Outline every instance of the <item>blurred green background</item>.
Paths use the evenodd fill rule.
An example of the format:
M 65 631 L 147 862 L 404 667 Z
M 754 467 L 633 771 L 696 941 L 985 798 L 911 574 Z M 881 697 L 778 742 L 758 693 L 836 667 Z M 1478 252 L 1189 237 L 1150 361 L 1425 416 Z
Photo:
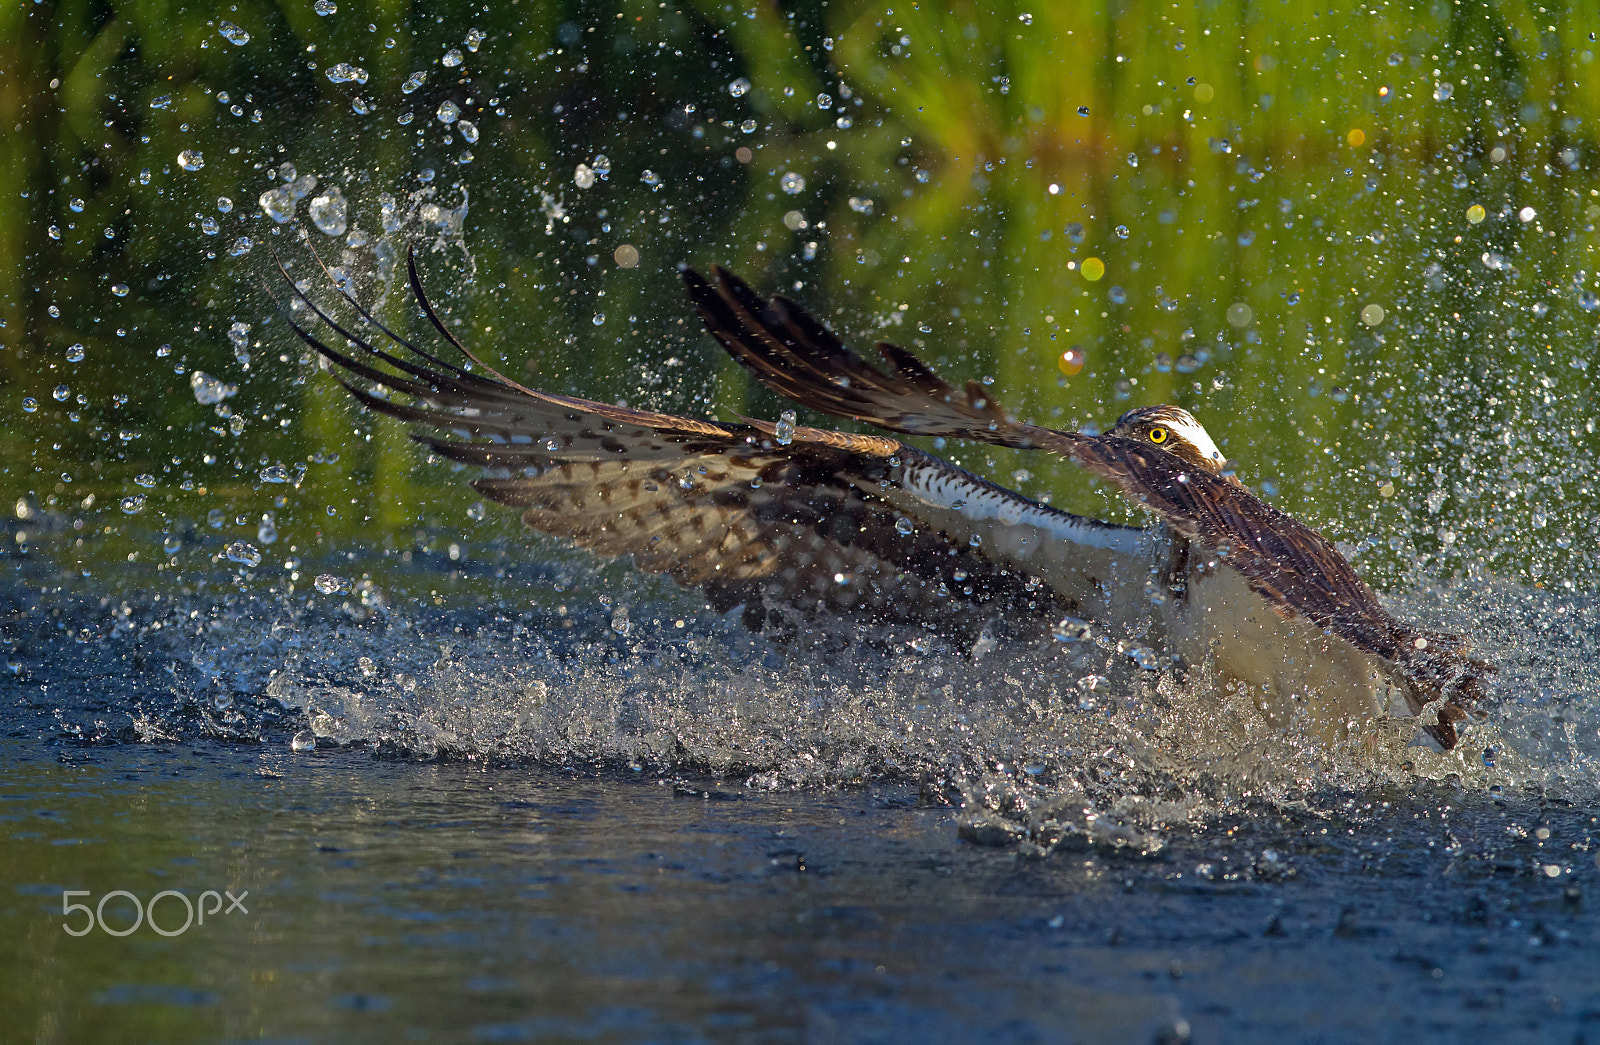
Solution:
M 1596 582 L 1595 402 L 1597 153 L 1596 4 L 1438 3 L 1330 11 L 1306 3 L 1095 4 L 465 3 L 65 0 L 0 7 L 0 481 L 29 524 L 78 525 L 69 559 L 184 563 L 202 537 L 266 544 L 267 570 L 325 542 L 404 548 L 454 537 L 473 545 L 517 530 L 509 511 L 478 512 L 459 475 L 425 464 L 396 424 L 363 417 L 292 339 L 265 291 L 276 257 L 320 287 L 310 250 L 347 272 L 402 325 L 410 319 L 392 263 L 414 241 L 436 302 L 474 345 L 540 387 L 690 413 L 779 412 L 701 333 L 676 283 L 675 265 L 724 263 L 763 290 L 790 293 L 862 347 L 879 337 L 911 345 L 952 378 L 984 377 L 1019 416 L 1056 426 L 1107 425 L 1125 408 L 1167 400 L 1194 410 L 1257 488 L 1343 542 L 1375 581 L 1484 572 L 1572 586 Z M 946 452 L 974 469 L 1068 507 L 1127 520 L 1134 513 L 1063 465 L 1033 456 L 951 446 Z M 194 370 L 238 389 L 220 405 L 196 402 Z

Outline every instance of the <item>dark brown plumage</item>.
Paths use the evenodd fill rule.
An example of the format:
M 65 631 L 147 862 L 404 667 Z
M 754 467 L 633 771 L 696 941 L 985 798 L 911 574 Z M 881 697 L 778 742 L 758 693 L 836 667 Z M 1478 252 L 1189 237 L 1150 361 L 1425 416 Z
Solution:
M 1021 513 L 1110 533 L 1137 535 L 1137 531 L 1068 515 L 1012 493 L 893 439 L 798 427 L 782 438 L 770 423 L 726 424 L 622 407 L 529 389 L 496 373 L 447 331 L 426 298 L 412 257 L 408 268 L 415 299 L 440 335 L 462 353 L 470 371 L 397 336 L 341 288 L 348 305 L 406 358 L 380 347 L 295 289 L 296 296 L 317 320 L 349 343 L 349 350 L 334 348 L 288 311 L 288 322 L 302 339 L 338 369 L 335 376 L 364 407 L 440 433 L 414 436 L 440 457 L 485 468 L 491 474 L 472 483 L 485 497 L 521 509 L 527 525 L 605 555 L 631 555 L 639 567 L 703 589 L 721 610 L 743 603 L 753 624 L 780 603 L 807 613 L 845 613 L 876 622 L 935 620 L 958 627 L 1012 606 L 1043 614 L 1078 611 L 1070 595 L 1053 591 L 1001 557 L 976 554 L 967 532 L 946 532 L 911 493 L 931 476 L 960 488 L 968 500 L 993 499 Z
M 1293 639 L 1326 666 L 1290 665 L 1289 675 L 1259 659 L 1285 648 L 1249 607 L 1231 607 L 1225 585 L 1168 621 L 1205 658 L 1219 635 L 1236 637 L 1235 666 L 1280 701 L 1323 678 L 1360 691 L 1377 675 L 1392 675 L 1413 713 L 1442 696 L 1437 723 L 1424 726 L 1447 749 L 1457 742 L 1456 726 L 1480 698 L 1486 669 L 1451 638 L 1422 635 L 1388 613 L 1332 545 L 1311 529 L 1253 496 L 1225 469 L 1221 454 L 1192 416 L 1171 406 L 1132 410 L 1102 437 L 1019 423 L 976 382 L 957 390 L 903 348 L 879 344 L 888 369 L 880 370 L 849 349 L 800 307 L 780 296 L 766 301 L 725 270 L 683 273 L 692 301 L 721 345 L 768 386 L 799 403 L 899 432 L 970 439 L 1061 454 L 1109 480 L 1167 522 L 1169 539 L 1048 508 L 894 439 L 759 422 L 729 424 L 627 408 L 529 389 L 495 372 L 455 339 L 425 297 L 412 256 L 407 267 L 415 299 L 434 328 L 467 362 L 454 364 L 396 335 L 341 289 L 347 303 L 403 357 L 359 335 L 295 289 L 314 316 L 351 345 L 333 348 L 288 312 L 295 332 L 339 370 L 338 379 L 363 406 L 440 433 L 415 436 L 439 456 L 490 470 L 473 485 L 492 500 L 521 508 L 526 524 L 606 555 L 631 554 L 639 567 L 704 589 L 716 606 L 740 604 L 757 620 L 778 604 L 886 621 L 980 620 L 996 612 L 1075 613 L 1127 628 L 1153 612 L 1144 593 L 1152 576 L 1176 590 L 1197 579 L 1185 549 L 1190 541 L 1238 573 L 1265 608 L 1286 623 L 1301 619 L 1385 666 L 1368 668 L 1320 640 Z M 1236 615 L 1225 630 L 1203 628 L 1204 617 L 1225 610 Z
M 1117 484 L 1127 496 L 1159 514 L 1181 536 L 1195 542 L 1243 574 L 1253 589 L 1287 618 L 1300 615 L 1401 669 L 1413 714 L 1440 697 L 1448 698 L 1430 731 L 1447 749 L 1457 742 L 1456 726 L 1481 699 L 1488 665 L 1466 655 L 1458 637 L 1422 634 L 1389 614 L 1340 553 L 1322 535 L 1258 498 L 1191 445 L 1170 437 L 1164 424 L 1196 424 L 1186 412 L 1164 406 L 1131 411 L 1102 437 L 1059 431 L 1016 422 L 980 384 L 958 391 L 904 349 L 882 342 L 878 346 L 890 369 L 882 372 L 845 346 L 785 297 L 763 302 L 744 282 L 721 268 L 713 267 L 711 281 L 685 271 L 688 290 L 708 328 L 736 359 L 771 388 L 800 403 L 826 413 L 863 420 L 892 431 L 970 439 L 1009 447 L 1041 449 L 1063 455 Z M 1165 447 L 1150 440 L 1152 430 L 1161 431 Z

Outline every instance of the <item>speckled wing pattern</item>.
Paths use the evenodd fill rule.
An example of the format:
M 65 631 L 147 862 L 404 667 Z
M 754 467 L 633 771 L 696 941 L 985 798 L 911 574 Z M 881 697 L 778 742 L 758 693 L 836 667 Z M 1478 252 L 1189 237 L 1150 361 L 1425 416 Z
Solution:
M 1037 615 L 1073 608 L 1074 593 L 1049 589 L 1014 565 L 970 548 L 969 535 L 930 512 L 929 489 L 959 506 L 969 499 L 1013 520 L 1088 529 L 1114 537 L 1139 532 L 1069 515 L 1014 494 L 896 440 L 799 427 L 781 440 L 774 424 L 705 421 L 540 392 L 505 378 L 474 356 L 439 322 L 423 291 L 412 259 L 409 272 L 416 300 L 439 334 L 462 352 L 468 365 L 457 365 L 394 334 L 343 290 L 345 301 L 377 335 L 367 338 L 297 290 L 293 291 L 315 322 L 284 312 L 297 334 L 338 370 L 338 378 L 362 406 L 432 431 L 413 436 L 439 456 L 489 470 L 474 486 L 488 498 L 522 509 L 526 525 L 606 555 L 632 555 L 639 567 L 704 589 L 718 608 L 778 599 L 804 610 L 846 611 L 875 620 L 948 619 L 963 607 L 986 614 L 1007 606 L 1032 605 Z M 350 346 L 335 349 L 329 330 Z
M 765 302 L 734 275 L 714 266 L 709 280 L 689 271 L 683 275 L 702 319 L 725 348 L 760 380 L 794 401 L 826 413 L 867 421 L 891 431 L 964 438 L 1012 447 L 1043 449 L 1066 456 L 1113 482 L 1129 497 L 1158 513 L 1180 534 L 1227 561 L 1284 618 L 1302 616 L 1369 653 L 1399 667 L 1408 683 L 1406 696 L 1413 712 L 1441 696 L 1449 697 L 1432 732 L 1446 748 L 1456 743 L 1456 724 L 1482 696 L 1487 665 L 1466 655 L 1459 638 L 1420 633 L 1389 614 L 1344 558 L 1322 535 L 1254 496 L 1237 481 L 1212 474 L 1131 439 L 1058 431 L 1017 422 L 978 384 L 959 391 L 906 350 L 883 342 L 877 345 L 890 370 L 883 372 L 843 345 L 797 305 L 779 296 Z

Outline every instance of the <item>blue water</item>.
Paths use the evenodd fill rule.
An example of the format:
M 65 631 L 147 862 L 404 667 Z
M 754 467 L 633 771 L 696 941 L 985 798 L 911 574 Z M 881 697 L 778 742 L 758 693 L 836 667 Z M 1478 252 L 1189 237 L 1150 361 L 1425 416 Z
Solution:
M 662 589 L 637 589 L 631 634 L 620 636 L 580 575 L 556 606 L 462 596 L 438 604 L 415 593 L 443 589 L 436 563 L 388 569 L 380 552 L 364 563 L 384 597 L 294 595 L 228 571 L 82 577 L 33 552 L 11 559 L 0 786 L 5 891 L 0 1021 L 5 1039 L 72 1040 L 944 1040 L 1234 1041 L 1447 1039 L 1570 1040 L 1600 1032 L 1600 981 L 1594 977 L 1597 804 L 1588 794 L 1587 604 L 1516 587 L 1412 591 L 1409 606 L 1448 621 L 1468 612 L 1503 664 L 1495 719 L 1447 759 L 1390 736 L 1375 750 L 1327 755 L 1248 730 L 1224 708 L 1185 705 L 1183 693 L 1122 675 L 1088 707 L 1058 651 L 1020 639 L 976 659 L 969 650 L 809 650 L 771 643 Z M 161 891 L 246 895 L 241 907 L 167 937 L 147 925 L 115 937 Z M 89 935 L 68 936 L 85 915 L 62 915 L 66 889 L 110 898 Z M 163 929 L 182 923 L 185 903 L 169 895 L 154 908 Z
M 1600 1022 L 1600 990 L 1593 976 L 1594 818 L 1574 808 L 1492 800 L 1445 789 L 1335 816 L 1240 815 L 1180 834 L 1155 858 L 1085 850 L 1036 859 L 959 840 L 955 813 L 900 783 L 770 794 L 731 781 L 512 764 L 388 761 L 364 751 L 288 752 L 279 747 L 207 744 L 70 748 L 8 738 L 0 785 L 11 886 L 3 936 L 12 955 L 6 1038 L 547 1040 L 1094 1040 L 1233 1040 L 1391 1040 L 1408 1031 L 1453 1038 L 1573 1040 Z M 247 908 L 172 938 L 64 935 L 59 889 L 152 895 L 163 889 L 248 891 Z

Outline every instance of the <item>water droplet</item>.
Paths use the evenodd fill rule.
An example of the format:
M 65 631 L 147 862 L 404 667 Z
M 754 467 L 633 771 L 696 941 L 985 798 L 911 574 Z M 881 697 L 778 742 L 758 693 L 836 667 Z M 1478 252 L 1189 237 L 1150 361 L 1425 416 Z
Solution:
M 51 224 L 47 229 L 47 235 L 53 240 L 59 241 L 62 237 L 61 229 L 56 224 Z
M 1442 102 L 1450 100 L 1453 95 L 1453 85 L 1446 83 L 1441 83 L 1435 86 L 1433 94 L 1434 100 Z
M 403 94 L 409 94 L 414 92 L 422 86 L 427 77 L 427 72 L 420 70 L 411 73 L 403 83 L 401 89 Z
M 142 494 L 137 494 L 122 498 L 120 502 L 120 508 L 123 513 L 133 515 L 140 513 L 146 505 L 146 496 Z
M 1234 302 L 1228 306 L 1226 313 L 1227 323 L 1236 328 L 1242 328 L 1248 326 L 1253 320 L 1253 308 L 1246 303 L 1242 302 Z
M 1052 635 L 1057 642 L 1081 642 L 1087 640 L 1091 634 L 1091 626 L 1086 620 L 1070 616 L 1061 619 L 1052 629 Z
M 1086 362 L 1086 353 L 1080 346 L 1074 346 L 1065 350 L 1061 355 L 1058 361 L 1058 367 L 1065 376 L 1073 376 L 1082 371 Z
M 1088 257 L 1080 264 L 1080 271 L 1085 279 L 1092 282 L 1097 281 L 1104 276 L 1106 269 L 1104 262 L 1096 257 Z
M 261 481 L 269 483 L 281 484 L 289 482 L 289 474 L 285 465 L 277 464 L 261 468 L 258 474 Z
M 314 197 L 309 206 L 310 217 L 319 230 L 330 236 L 344 235 L 348 227 L 347 212 L 347 203 L 338 187 L 329 187 L 324 194 Z
M 178 154 L 177 159 L 179 166 L 186 171 L 198 171 L 205 166 L 203 155 L 199 150 L 183 150 Z
M 1593 312 L 1600 308 L 1600 298 L 1593 292 L 1585 288 L 1579 291 L 1578 298 L 1578 302 L 1581 308 L 1587 311 Z
M 253 545 L 245 541 L 235 541 L 226 546 L 224 553 L 228 560 L 249 567 L 257 567 L 262 560 L 262 553 Z
M 479 29 L 474 27 L 469 30 L 464 38 L 464 41 L 470 51 L 476 53 L 484 40 L 486 39 L 486 34 Z
M 358 95 L 352 101 L 351 105 L 352 111 L 359 115 L 368 115 L 375 111 L 376 107 L 370 103 L 363 97 Z
M 446 100 L 439 105 L 436 111 L 436 117 L 439 122 L 448 125 L 454 123 L 460 116 L 460 107 L 452 101 Z
M 59 402 L 64 402 L 70 397 L 71 393 L 69 386 L 63 384 L 57 386 L 52 393 L 54 399 Z
M 757 128 L 757 122 L 753 119 L 747 119 L 741 122 L 740 127 L 741 132 L 747 134 L 753 133 Z
M 340 62 L 328 67 L 325 71 L 326 78 L 335 84 L 354 83 L 362 86 L 369 80 L 369 75 L 366 69 L 344 62 Z
M 482 521 L 487 516 L 487 510 L 484 502 L 478 501 L 469 506 L 466 512 L 468 518 L 474 521 Z
M 1141 646 L 1134 646 L 1125 650 L 1126 654 L 1140 669 L 1148 671 L 1156 671 L 1159 665 L 1158 659 L 1152 651 Z
M 1087 117 L 1090 112 L 1089 107 L 1085 105 L 1077 107 L 1078 116 Z
M 77 213 L 81 213 L 85 208 L 85 203 L 83 199 L 79 198 L 71 198 L 68 205 L 70 210 Z
M 206 216 L 200 223 L 201 230 L 204 234 L 213 236 L 219 234 L 220 230 L 220 225 L 214 216 Z
M 317 0 L 313 7 L 316 14 L 323 17 L 328 17 L 338 12 L 337 4 L 332 0 Z
M 81 343 L 70 346 L 66 349 L 65 356 L 66 360 L 71 363 L 77 363 L 82 361 L 85 357 L 85 346 Z
M 296 752 L 306 752 L 314 750 L 317 742 L 315 734 L 310 730 L 301 730 L 294 735 L 291 742 L 291 749 Z
M 1385 309 L 1379 304 L 1368 304 L 1360 311 L 1360 319 L 1367 327 L 1374 327 L 1379 325 L 1384 321 L 1386 314 Z
M 149 102 L 152 109 L 165 109 L 170 106 L 172 99 L 170 95 L 158 95 Z
M 452 48 L 444 54 L 441 60 L 441 64 L 447 68 L 453 68 L 458 67 L 464 63 L 464 56 L 460 50 L 456 48 Z
M 229 255 L 236 257 L 241 256 L 248 253 L 253 248 L 253 242 L 248 236 L 242 236 L 237 238 L 229 248 Z
M 631 629 L 631 621 L 626 608 L 619 608 L 613 614 L 610 624 L 613 631 L 623 636 L 628 635 Z
M 245 29 L 227 20 L 222 20 L 219 25 L 219 33 L 229 42 L 237 46 L 242 46 L 250 42 L 251 36 Z
M 587 189 L 592 187 L 596 181 L 595 173 L 587 164 L 579 163 L 575 169 L 574 182 L 581 189 Z
M 596 326 L 600 326 L 604 324 L 606 318 L 604 313 L 595 313 L 591 322 Z
M 1114 234 L 1120 239 L 1127 240 L 1130 235 L 1130 231 L 1127 226 L 1118 224 L 1114 229 Z
M 792 195 L 798 194 L 805 189 L 806 181 L 802 175 L 794 172 L 787 172 L 780 179 L 780 186 L 783 192 Z
M 647 169 L 642 172 L 641 181 L 645 184 L 651 187 L 652 191 L 658 191 L 661 186 L 662 182 L 661 176 L 651 170 Z
M 281 224 L 293 219 L 295 211 L 295 198 L 287 186 L 262 192 L 257 201 L 263 211 L 275 222 Z
M 849 207 L 854 211 L 864 214 L 869 214 L 873 213 L 874 201 L 869 198 L 851 196 L 848 200 Z
M 190 373 L 191 388 L 197 402 L 202 405 L 212 405 L 222 402 L 236 392 L 235 388 L 199 370 L 195 370 Z
M 640 254 L 637 248 L 631 244 L 622 244 L 617 247 L 612 255 L 619 268 L 628 269 L 636 268 L 640 260 Z
M 752 85 L 748 78 L 740 77 L 730 83 L 727 88 L 730 95 L 736 98 L 742 97 L 750 91 Z
M 456 125 L 456 129 L 464 141 L 469 144 L 475 144 L 479 139 L 479 131 L 474 123 L 464 120 L 459 120 Z
M 777 443 L 781 445 L 788 445 L 792 443 L 795 433 L 796 412 L 789 410 L 785 410 L 780 414 L 780 418 L 776 425 L 774 434 Z
M 1126 292 L 1121 286 L 1113 285 L 1108 289 L 1107 296 L 1109 301 L 1114 304 L 1122 304 L 1126 302 L 1127 298 Z
M 278 532 L 274 520 L 271 515 L 263 515 L 258 527 L 257 538 L 263 544 L 270 545 L 278 539 Z
M 914 531 L 914 525 L 908 518 L 902 517 L 898 517 L 895 523 L 895 527 L 897 532 L 902 535 L 911 535 Z
M 170 555 L 176 555 L 182 548 L 182 540 L 178 537 L 174 535 L 168 535 L 164 538 L 162 547 L 165 554 Z
M 1031 25 L 1033 20 L 1033 14 L 1024 12 L 1018 15 L 1018 20 L 1025 25 Z
M 24 412 L 30 414 L 36 412 L 38 405 L 37 400 L 32 397 L 23 397 L 21 406 Z
M 143 488 L 153 488 L 157 481 L 153 475 L 148 473 L 143 473 L 136 476 L 134 480 L 135 484 Z
M 330 574 L 318 574 L 314 581 L 314 588 L 323 594 L 330 595 L 337 593 L 342 588 L 342 582 L 338 577 Z

